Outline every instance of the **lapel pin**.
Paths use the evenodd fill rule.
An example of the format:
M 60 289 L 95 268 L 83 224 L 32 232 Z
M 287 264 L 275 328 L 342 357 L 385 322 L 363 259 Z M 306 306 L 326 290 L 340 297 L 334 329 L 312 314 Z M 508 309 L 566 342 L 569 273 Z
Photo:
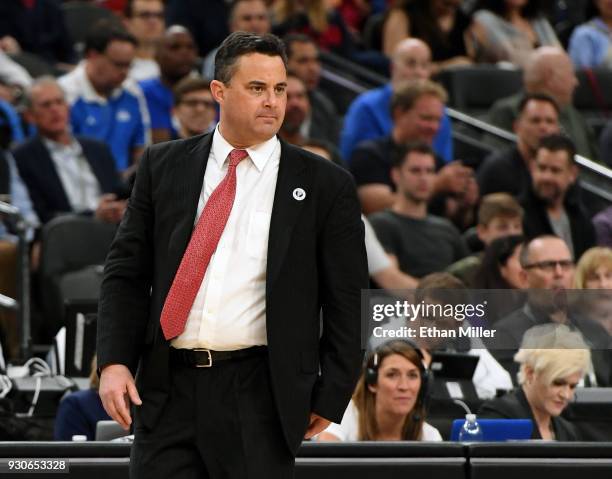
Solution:
M 305 199 L 306 195 L 305 191 L 301 188 L 297 188 L 293 190 L 293 198 L 298 201 L 301 201 Z

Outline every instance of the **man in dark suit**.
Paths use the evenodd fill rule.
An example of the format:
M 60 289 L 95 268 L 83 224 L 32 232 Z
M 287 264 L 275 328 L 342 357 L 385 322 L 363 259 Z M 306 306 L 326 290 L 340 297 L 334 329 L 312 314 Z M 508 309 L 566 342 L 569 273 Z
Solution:
M 295 454 L 303 438 L 314 436 L 332 421 L 340 422 L 354 388 L 362 357 L 360 343 L 360 290 L 368 285 L 363 229 L 355 187 L 349 175 L 338 166 L 276 139 L 286 106 L 286 60 L 281 41 L 273 36 L 234 32 L 224 41 L 216 56 L 212 95 L 220 105 L 220 122 L 213 133 L 150 147 L 141 161 L 131 199 L 107 260 L 100 301 L 97 350 L 101 373 L 100 393 L 107 413 L 127 429 L 132 421 L 129 404 L 135 404 L 135 435 L 131 463 L 133 477 L 159 478 L 214 477 L 292 477 Z
M 14 155 L 20 175 L 27 187 L 36 211 L 43 225 L 58 214 L 72 212 L 90 212 L 103 221 L 118 224 L 123 214 L 126 202 L 117 198 L 117 194 L 123 194 L 123 187 L 119 179 L 111 152 L 105 144 L 96 140 L 72 136 L 68 125 L 69 117 L 69 109 L 61 88 L 52 77 L 42 77 L 35 82 L 29 91 L 25 118 L 37 128 L 37 135 L 17 147 L 14 151 Z

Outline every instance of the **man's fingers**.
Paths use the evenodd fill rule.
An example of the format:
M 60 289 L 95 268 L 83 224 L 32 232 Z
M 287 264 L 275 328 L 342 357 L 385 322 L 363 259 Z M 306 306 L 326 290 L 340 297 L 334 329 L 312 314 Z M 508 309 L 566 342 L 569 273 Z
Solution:
M 134 383 L 128 383 L 127 388 L 129 397 L 133 403 L 137 405 L 141 405 L 142 404 L 142 400 L 141 400 L 135 385 Z
M 121 419 L 121 421 L 117 419 L 116 420 L 121 423 L 124 428 L 127 429 L 131 423 L 131 416 L 129 410 L 129 399 L 125 393 L 121 394 L 115 395 L 113 399 L 118 415 Z

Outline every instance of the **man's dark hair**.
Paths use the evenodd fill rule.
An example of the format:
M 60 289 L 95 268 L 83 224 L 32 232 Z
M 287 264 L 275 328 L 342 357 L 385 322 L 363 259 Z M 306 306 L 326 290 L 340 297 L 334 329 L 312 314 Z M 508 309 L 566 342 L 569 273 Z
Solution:
M 426 143 L 421 141 L 413 142 L 401 146 L 396 149 L 391 156 L 392 156 L 392 166 L 398 168 L 402 166 L 405 162 L 409 154 L 414 152 L 429 155 L 431 155 L 434 161 L 434 167 L 435 165 L 435 154 L 431 146 Z
M 135 37 L 118 24 L 116 22 L 106 19 L 102 19 L 94 24 L 92 28 L 88 33 L 85 39 L 85 46 L 84 51 L 86 55 L 90 51 L 94 51 L 100 53 L 104 53 L 111 42 L 115 41 L 128 42 L 137 47 L 138 43 Z
M 535 101 L 546 102 L 550 104 L 555 110 L 558 116 L 560 113 L 560 109 L 558 103 L 550 95 L 543 93 L 525 93 L 522 97 L 518 107 L 519 115 L 523 113 L 527 105 L 531 101 Z
M 179 105 L 182 101 L 184 96 L 190 93 L 203 90 L 210 91 L 210 80 L 200 77 L 193 77 L 189 76 L 179 81 L 173 90 L 174 105 Z
M 277 56 L 281 58 L 286 69 L 287 67 L 287 59 L 283 42 L 276 36 L 272 34 L 259 35 L 246 32 L 233 32 L 223 42 L 217 52 L 215 59 L 215 68 L 214 79 L 226 84 L 229 83 L 234 74 L 237 61 L 242 56 L 254 53 L 258 53 L 270 56 Z
M 299 33 L 293 33 L 287 35 L 283 37 L 283 41 L 285 45 L 287 56 L 289 58 L 291 58 L 293 52 L 292 49 L 292 45 L 295 43 L 306 43 L 313 44 L 318 48 L 315 42 L 312 38 L 305 34 Z
M 544 149 L 554 152 L 561 151 L 565 151 L 568 156 L 568 160 L 570 165 L 575 163 L 576 148 L 573 142 L 568 136 L 561 134 L 552 134 L 544 137 L 539 142 L 537 150 Z

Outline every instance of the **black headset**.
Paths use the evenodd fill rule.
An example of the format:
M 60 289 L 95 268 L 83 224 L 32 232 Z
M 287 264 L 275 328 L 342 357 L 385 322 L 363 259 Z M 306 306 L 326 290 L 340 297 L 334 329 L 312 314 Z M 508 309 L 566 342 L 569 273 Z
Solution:
M 418 368 L 420 372 L 421 380 L 421 384 L 415 405 L 425 405 L 430 392 L 430 388 L 433 383 L 433 373 L 425 366 L 423 354 L 417 344 L 408 338 L 399 338 L 386 341 L 378 346 L 366 357 L 365 380 L 366 385 L 375 385 L 378 380 L 378 367 L 379 369 L 378 358 L 379 352 L 381 348 L 393 342 L 402 341 L 411 347 L 417 353 L 419 360 Z M 372 366 L 367 365 L 372 359 Z

